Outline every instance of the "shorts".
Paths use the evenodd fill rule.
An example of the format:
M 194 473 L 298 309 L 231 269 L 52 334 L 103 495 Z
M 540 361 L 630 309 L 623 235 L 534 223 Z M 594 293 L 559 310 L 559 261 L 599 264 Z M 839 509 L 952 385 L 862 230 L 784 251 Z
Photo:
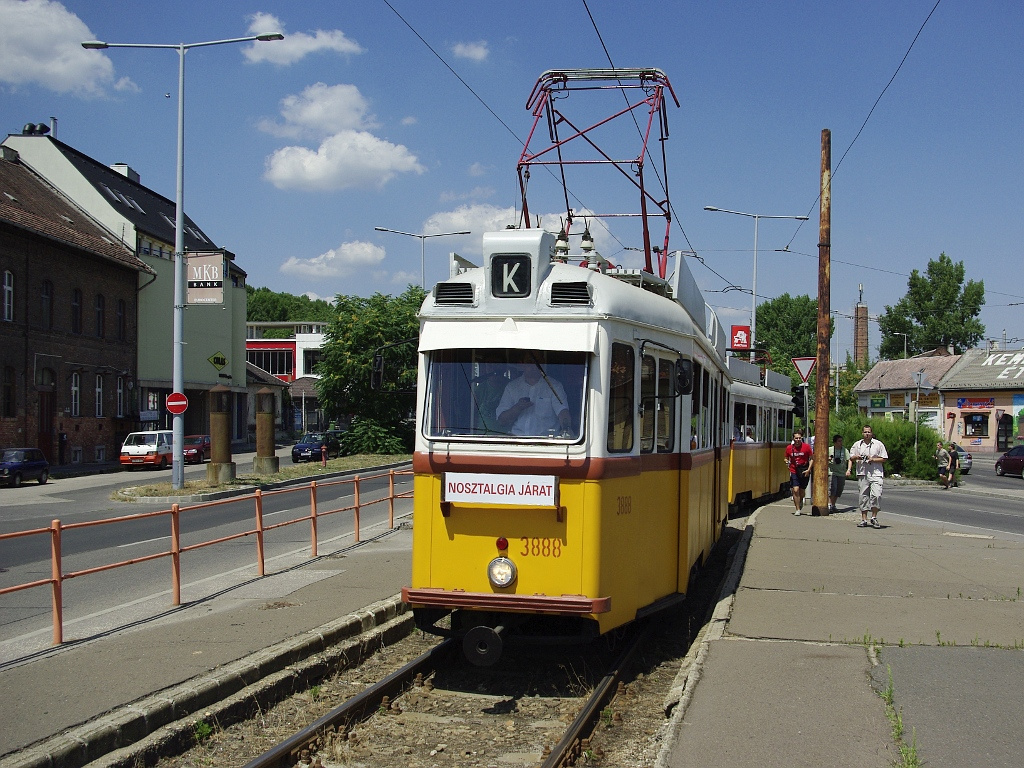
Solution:
M 938 471 L 938 475 L 941 477 L 945 477 L 949 472 L 948 468 L 946 467 L 939 467 L 937 471 Z
M 835 473 L 830 476 L 829 489 L 829 497 L 837 497 L 843 494 L 845 486 L 845 475 L 839 473 Z
M 791 473 L 791 487 L 795 487 L 806 488 L 810 481 L 810 473 L 805 474 L 801 473 Z

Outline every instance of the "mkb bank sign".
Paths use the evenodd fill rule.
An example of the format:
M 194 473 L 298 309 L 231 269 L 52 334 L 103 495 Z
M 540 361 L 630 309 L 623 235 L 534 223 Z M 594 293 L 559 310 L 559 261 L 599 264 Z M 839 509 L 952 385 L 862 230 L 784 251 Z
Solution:
M 224 252 L 196 252 L 187 254 L 187 304 L 222 304 L 225 266 L 225 259 Z

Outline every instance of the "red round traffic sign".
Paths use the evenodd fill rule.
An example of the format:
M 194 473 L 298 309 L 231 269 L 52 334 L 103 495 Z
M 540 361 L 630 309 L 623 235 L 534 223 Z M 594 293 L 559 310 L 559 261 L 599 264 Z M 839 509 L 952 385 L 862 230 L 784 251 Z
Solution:
M 166 397 L 166 407 L 169 412 L 174 415 L 179 415 L 185 412 L 188 406 L 188 399 L 183 393 L 172 393 Z

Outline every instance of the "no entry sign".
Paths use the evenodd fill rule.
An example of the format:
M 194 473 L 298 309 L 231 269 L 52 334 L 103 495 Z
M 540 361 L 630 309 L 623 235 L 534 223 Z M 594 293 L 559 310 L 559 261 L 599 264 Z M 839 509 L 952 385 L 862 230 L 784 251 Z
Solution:
M 182 393 L 172 393 L 166 397 L 166 408 L 172 415 L 179 415 L 185 412 L 188 406 L 188 398 Z

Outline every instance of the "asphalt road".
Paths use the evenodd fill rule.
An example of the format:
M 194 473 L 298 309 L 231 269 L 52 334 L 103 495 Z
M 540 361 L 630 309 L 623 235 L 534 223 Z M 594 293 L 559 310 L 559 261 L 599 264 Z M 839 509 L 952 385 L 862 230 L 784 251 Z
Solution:
M 82 638 L 171 611 L 171 558 L 161 558 L 63 581 L 65 641 Z M 52 484 L 10 489 L 25 499 L 0 509 L 0 532 L 46 527 L 57 517 L 65 525 L 118 516 L 137 516 L 170 508 L 167 502 L 120 503 L 109 500 L 114 488 L 159 480 L 171 470 L 145 473 L 120 473 L 55 480 Z M 162 515 L 64 531 L 62 539 L 63 571 L 68 573 L 167 552 L 170 547 L 170 516 Z M 257 579 L 257 537 L 250 535 L 182 554 L 182 603 L 201 601 Z M 52 634 L 51 590 L 45 586 L 0 596 L 0 663 L 49 646 Z M 232 498 L 212 506 L 184 511 L 181 516 L 181 547 L 240 533 L 255 528 L 255 501 Z M 353 504 L 352 482 L 318 486 L 318 556 L 343 559 L 345 550 L 354 546 L 354 512 L 336 511 Z M 0 542 L 0 588 L 50 577 L 50 537 L 45 534 Z M 311 527 L 308 520 L 264 533 L 266 573 L 283 571 L 311 560 Z M 263 505 L 264 528 L 309 515 L 310 495 L 308 485 L 295 490 L 265 494 Z M 360 538 L 366 540 L 388 529 L 388 504 L 382 502 L 361 509 Z M 387 495 L 387 479 L 360 482 L 361 504 Z M 411 501 L 399 504 L 398 517 L 411 513 Z M 206 473 L 201 465 L 185 473 Z M 402 477 L 406 489 L 412 478 Z

